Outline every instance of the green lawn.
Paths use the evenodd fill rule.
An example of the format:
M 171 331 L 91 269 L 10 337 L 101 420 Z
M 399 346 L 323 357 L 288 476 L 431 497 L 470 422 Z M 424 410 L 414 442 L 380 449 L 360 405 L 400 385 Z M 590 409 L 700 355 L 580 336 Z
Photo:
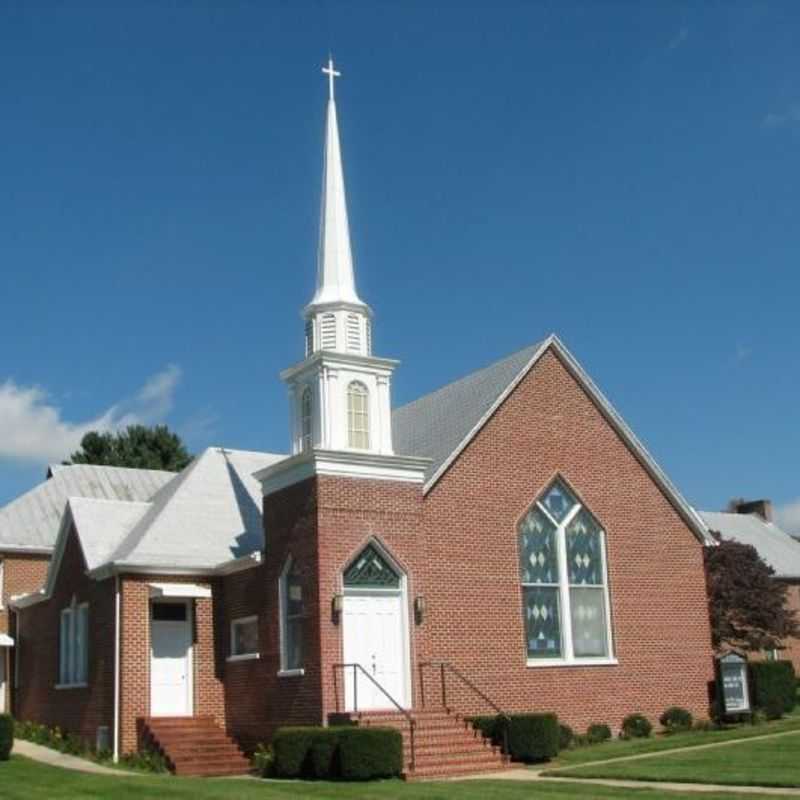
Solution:
M 564 767 L 653 752 L 667 751 L 672 749 L 690 747 L 739 739 L 744 739 L 791 730 L 800 730 L 800 714 L 796 713 L 781 720 L 761 725 L 753 726 L 747 724 L 725 729 L 664 736 L 655 736 L 647 739 L 615 740 L 597 745 L 569 750 L 560 753 L 554 767 Z
M 116 800 L 136 799 L 233 800 L 295 800 L 299 797 L 365 800 L 518 800 L 534 798 L 558 798 L 562 800 L 573 800 L 626 798 L 630 800 L 673 800 L 691 795 L 645 789 L 629 790 L 572 784 L 477 781 L 404 784 L 399 781 L 359 784 L 281 782 L 229 779 L 196 779 L 165 777 L 121 777 L 85 774 L 43 765 L 18 756 L 13 756 L 10 762 L 0 763 L 0 796 L 5 800 L 80 800 L 112 798 Z M 703 795 L 704 800 L 752 800 L 753 795 L 715 794 Z
M 616 778 L 638 780 L 687 782 L 785 787 L 799 787 L 800 781 L 800 732 L 786 736 L 754 741 L 745 739 L 737 743 L 715 748 L 668 753 L 650 758 L 636 759 L 603 764 L 597 763 L 566 770 L 552 770 L 547 773 L 568 777 Z

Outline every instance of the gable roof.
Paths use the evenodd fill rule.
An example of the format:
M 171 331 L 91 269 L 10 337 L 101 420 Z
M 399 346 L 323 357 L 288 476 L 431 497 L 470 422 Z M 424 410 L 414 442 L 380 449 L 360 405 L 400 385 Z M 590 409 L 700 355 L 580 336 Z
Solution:
M 715 543 L 701 518 L 694 511 L 620 415 L 557 336 L 551 334 L 548 338 L 394 411 L 392 417 L 394 443 L 398 453 L 430 457 L 433 463 L 426 475 L 424 491 L 428 492 L 478 433 L 514 389 L 546 352 L 553 351 L 565 367 L 627 446 L 701 543 L 711 545 Z
M 120 540 L 107 560 L 120 569 L 127 567 L 147 568 L 162 567 L 186 569 L 213 569 L 224 563 L 263 549 L 263 536 L 260 486 L 253 473 L 283 459 L 284 455 L 256 452 L 208 448 L 155 495 L 144 513 Z
M 715 512 L 699 511 L 710 530 L 718 532 L 723 540 L 732 540 L 744 544 L 752 545 L 757 551 L 759 555 L 775 572 L 775 577 L 788 578 L 800 578 L 800 543 L 772 522 L 767 522 L 756 514 L 745 514 L 726 512 Z
M 392 433 L 394 448 L 399 454 L 430 458 L 431 462 L 426 471 L 426 481 L 432 481 L 459 446 L 490 410 L 531 360 L 541 344 L 535 344 L 460 379 L 393 411 L 392 416 Z
M 50 468 L 51 477 L 0 509 L 0 550 L 50 553 L 54 548 L 68 497 L 82 497 L 135 502 L 150 500 L 160 488 L 177 476 L 173 472 L 80 464 L 76 465 L 62 465 Z

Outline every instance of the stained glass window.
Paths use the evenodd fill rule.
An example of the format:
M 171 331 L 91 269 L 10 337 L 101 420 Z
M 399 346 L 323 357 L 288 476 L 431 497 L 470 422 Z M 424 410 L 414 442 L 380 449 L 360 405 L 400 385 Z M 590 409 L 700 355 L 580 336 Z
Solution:
M 368 545 L 344 572 L 344 585 L 348 587 L 365 588 L 400 588 L 400 577 L 373 545 Z
M 290 558 L 280 579 L 281 609 L 282 616 L 281 623 L 281 669 L 286 671 L 303 669 L 304 664 L 304 638 L 305 620 L 307 615 L 306 604 L 304 578 L 297 562 Z
M 607 658 L 610 654 L 609 617 L 606 589 L 605 535 L 598 522 L 563 481 L 557 479 L 547 489 L 522 519 L 518 526 L 521 576 L 527 656 L 531 660 L 557 659 L 566 662 L 581 658 Z

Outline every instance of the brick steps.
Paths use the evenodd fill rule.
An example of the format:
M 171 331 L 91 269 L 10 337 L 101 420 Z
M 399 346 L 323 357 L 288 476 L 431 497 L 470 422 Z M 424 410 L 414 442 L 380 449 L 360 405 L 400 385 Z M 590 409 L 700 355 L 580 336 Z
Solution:
M 407 780 L 442 778 L 494 771 L 507 768 L 508 763 L 502 753 L 461 717 L 442 709 L 410 711 L 416 723 L 414 736 L 415 752 L 415 767 L 410 769 L 411 743 L 408 720 L 402 714 L 390 712 L 363 713 L 356 715 L 356 721 L 363 726 L 396 728 L 403 736 L 404 769 L 403 778 Z
M 209 717 L 165 718 L 143 718 L 141 726 L 143 744 L 159 751 L 165 758 L 171 771 L 178 775 L 200 776 L 204 777 L 242 775 L 250 772 L 250 764 L 232 739 Z

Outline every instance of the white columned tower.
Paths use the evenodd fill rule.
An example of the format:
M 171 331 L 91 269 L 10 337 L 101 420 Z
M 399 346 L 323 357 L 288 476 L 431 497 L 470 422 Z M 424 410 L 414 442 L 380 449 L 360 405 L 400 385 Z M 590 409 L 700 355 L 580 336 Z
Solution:
M 427 460 L 393 454 L 391 430 L 391 375 L 398 362 L 372 355 L 372 310 L 360 299 L 356 287 L 333 81 L 340 76 L 331 58 L 322 70 L 329 80 L 316 288 L 310 303 L 304 308 L 305 360 L 280 374 L 289 388 L 291 457 L 258 474 L 266 494 L 310 474 L 333 474 L 421 482 Z

